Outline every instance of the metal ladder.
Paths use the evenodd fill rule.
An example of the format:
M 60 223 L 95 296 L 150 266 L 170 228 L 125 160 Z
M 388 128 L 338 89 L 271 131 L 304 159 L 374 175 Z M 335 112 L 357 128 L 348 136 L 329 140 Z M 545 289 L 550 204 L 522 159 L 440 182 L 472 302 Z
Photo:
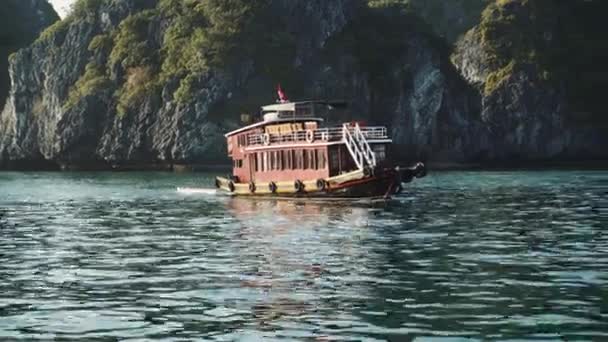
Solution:
M 349 124 L 343 124 L 343 138 L 346 146 L 359 170 L 363 170 L 367 165 L 373 170 L 376 166 L 377 163 L 375 154 L 369 144 L 358 123 L 356 123 L 354 127 L 350 127 Z

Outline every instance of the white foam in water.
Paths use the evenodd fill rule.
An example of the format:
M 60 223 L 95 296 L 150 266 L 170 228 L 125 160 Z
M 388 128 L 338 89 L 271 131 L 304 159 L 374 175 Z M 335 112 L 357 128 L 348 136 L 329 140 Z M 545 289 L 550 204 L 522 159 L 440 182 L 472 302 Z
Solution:
M 179 193 L 186 194 L 195 194 L 210 195 L 214 195 L 217 193 L 216 189 L 212 188 L 177 188 L 177 192 Z

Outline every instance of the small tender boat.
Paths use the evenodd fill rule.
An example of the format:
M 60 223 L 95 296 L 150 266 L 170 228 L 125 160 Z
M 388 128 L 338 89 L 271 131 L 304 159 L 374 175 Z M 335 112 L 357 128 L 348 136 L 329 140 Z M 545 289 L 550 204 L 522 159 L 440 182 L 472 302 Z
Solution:
M 329 109 L 346 106 L 344 102 L 308 101 L 304 102 L 283 102 L 262 107 L 263 120 L 226 134 L 229 157 L 233 159 L 233 173 L 229 178 L 216 177 L 216 187 L 235 196 L 262 196 L 328 198 L 389 198 L 402 190 L 402 184 L 426 176 L 426 169 L 422 162 L 407 168 L 396 167 L 390 159 L 391 140 L 388 135 L 386 127 L 370 127 L 357 123 L 346 123 L 337 127 L 321 127 L 324 120 L 315 114 Z

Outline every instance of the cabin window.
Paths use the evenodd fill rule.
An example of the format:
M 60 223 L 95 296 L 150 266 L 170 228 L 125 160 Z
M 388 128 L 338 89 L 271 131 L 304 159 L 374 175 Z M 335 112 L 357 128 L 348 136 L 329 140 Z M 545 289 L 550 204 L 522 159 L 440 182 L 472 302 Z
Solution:
M 280 170 L 281 156 L 281 155 L 280 151 L 273 151 L 274 158 L 274 162 L 273 169 L 276 170 Z
M 262 171 L 264 171 L 264 172 L 269 170 L 269 163 L 268 152 L 263 152 L 263 167 Z
M 255 168 L 256 172 L 260 172 L 262 168 L 262 158 L 261 153 L 257 153 L 255 154 L 256 162 Z
M 305 150 L 304 153 L 304 161 L 305 165 L 304 168 L 307 169 L 314 169 L 313 158 L 312 159 L 313 151 L 311 150 Z
M 288 157 L 289 151 L 284 150 L 280 153 L 282 153 L 282 161 L 281 168 L 282 170 L 286 170 L 289 168 L 288 163 Z
M 331 151 L 330 155 L 331 159 L 331 164 L 333 168 L 339 169 L 340 167 L 340 152 L 338 148 L 337 150 L 335 150 Z
M 376 156 L 376 160 L 379 162 L 384 161 L 386 158 L 386 145 L 381 144 L 379 145 L 374 145 L 373 148 L 373 152 L 374 152 Z
M 317 165 L 318 169 L 325 169 L 326 167 L 326 157 L 325 150 L 317 150 L 317 156 L 316 154 L 317 160 Z
M 243 160 L 239 159 L 233 161 L 233 167 L 238 168 L 242 168 L 243 166 Z
M 243 146 L 247 146 L 247 136 L 246 134 L 242 134 L 237 136 L 237 143 L 239 147 Z
M 296 150 L 295 153 L 296 164 L 295 169 L 303 169 L 303 150 Z
M 295 150 L 290 150 L 290 168 L 291 170 L 295 170 L 297 168 L 296 163 L 297 165 L 296 159 L 296 155 Z
M 270 170 L 275 170 L 276 162 L 275 153 L 272 151 L 269 152 L 270 162 Z

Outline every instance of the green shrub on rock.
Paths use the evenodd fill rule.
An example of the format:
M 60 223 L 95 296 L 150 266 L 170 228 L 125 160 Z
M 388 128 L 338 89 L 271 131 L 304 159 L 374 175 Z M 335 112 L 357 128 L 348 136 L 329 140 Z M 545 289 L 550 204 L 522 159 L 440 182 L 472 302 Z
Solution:
M 63 104 L 63 109 L 68 110 L 75 106 L 81 99 L 87 96 L 95 94 L 109 87 L 111 82 L 106 75 L 103 67 L 93 63 L 88 63 L 84 73 L 70 89 L 67 101 Z

